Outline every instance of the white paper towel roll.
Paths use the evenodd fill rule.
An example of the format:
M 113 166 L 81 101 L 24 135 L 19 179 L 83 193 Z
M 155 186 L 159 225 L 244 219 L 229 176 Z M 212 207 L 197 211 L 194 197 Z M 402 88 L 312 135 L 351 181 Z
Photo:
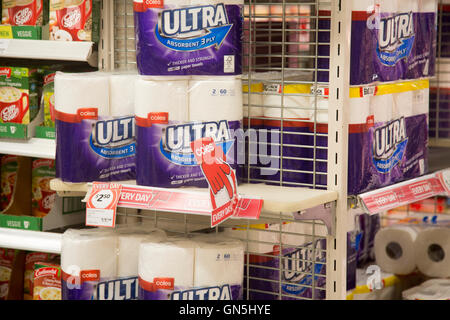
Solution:
M 416 262 L 419 270 L 427 276 L 443 278 L 450 277 L 450 228 L 436 227 L 431 227 L 421 231 L 417 237 L 416 246 Z
M 188 121 L 188 80 L 148 80 L 143 77 L 138 77 L 135 84 L 135 115 L 142 118 L 147 118 L 149 112 L 169 112 L 169 121 Z
M 375 239 L 375 252 L 376 262 L 384 272 L 404 275 L 412 273 L 416 268 L 415 252 L 416 246 L 416 239 L 418 234 L 418 230 L 412 227 L 406 226 L 394 226 L 392 227 L 384 228 L 377 232 Z
M 374 116 L 374 122 L 376 123 L 383 122 L 387 122 L 393 120 L 393 94 L 385 94 L 383 95 L 378 95 L 371 97 L 371 112 Z
M 189 80 L 189 121 L 204 121 L 239 120 L 243 120 L 243 112 L 242 83 L 241 79 L 233 77 L 196 77 L 195 80 Z
M 124 72 L 120 73 L 114 73 L 110 75 L 110 116 L 119 116 L 134 115 L 134 107 L 135 85 L 135 81 L 137 77 L 137 73 Z
M 142 242 L 152 242 L 157 243 L 166 240 L 166 235 L 164 231 L 160 229 L 155 229 L 147 231 L 136 228 L 126 228 L 126 229 L 118 231 L 118 251 L 117 274 L 118 277 L 125 277 L 138 276 L 139 247 Z
M 181 238 L 172 238 L 167 241 L 158 243 L 144 242 L 140 244 L 138 272 L 140 277 L 144 280 L 152 283 L 155 277 L 163 277 L 174 278 L 174 282 L 175 286 L 188 287 L 192 287 L 194 283 L 194 268 L 195 242 Z
M 54 89 L 55 109 L 58 111 L 70 114 L 76 114 L 79 108 L 98 108 L 98 116 L 108 116 L 110 111 L 109 100 L 109 74 L 102 72 L 70 73 L 56 72 L 54 83 Z
M 62 240 L 61 263 L 61 267 L 63 271 L 74 276 L 79 276 L 80 271 L 85 270 L 100 270 L 100 278 L 111 278 L 116 276 L 117 264 L 117 236 L 112 232 L 95 229 L 87 230 L 82 230 L 68 229 L 63 235 Z
M 197 243 L 195 251 L 194 284 L 195 287 L 205 287 L 218 286 L 227 284 L 232 285 L 242 285 L 244 273 L 244 245 L 241 241 L 228 239 L 212 234 L 207 236 L 197 236 L 192 239 Z

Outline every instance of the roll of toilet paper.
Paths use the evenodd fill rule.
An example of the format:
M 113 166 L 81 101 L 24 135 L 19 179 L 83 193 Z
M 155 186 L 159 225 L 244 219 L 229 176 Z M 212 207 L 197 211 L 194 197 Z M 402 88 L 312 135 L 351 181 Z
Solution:
M 280 224 L 258 224 L 256 225 L 252 225 L 247 229 L 246 225 L 242 227 L 226 228 L 223 232 L 223 236 L 230 238 L 235 238 L 243 240 L 245 244 L 245 249 L 247 253 L 254 254 L 263 254 L 270 253 L 274 251 L 274 247 L 280 244 L 281 240 L 280 235 Z M 284 228 L 284 225 L 281 227 Z
M 394 103 L 392 94 L 384 94 L 382 95 L 376 95 L 371 98 L 371 112 L 374 116 L 374 123 L 387 122 L 393 120 L 393 107 Z
M 69 229 L 62 235 L 61 260 L 61 267 L 63 272 L 72 276 L 79 277 L 81 271 L 92 270 L 100 270 L 100 279 L 106 279 L 115 277 L 117 272 L 117 262 L 116 258 L 117 252 L 117 236 L 112 232 L 94 229 L 90 230 L 81 230 Z
M 394 226 L 392 227 L 384 228 L 377 232 L 375 239 L 375 254 L 376 262 L 384 272 L 404 275 L 412 273 L 416 268 L 415 252 L 417 245 L 418 230 L 412 227 L 406 226 Z
M 144 77 L 138 77 L 135 83 L 135 113 L 137 117 L 146 118 L 150 112 L 168 112 L 169 121 L 187 121 L 188 119 L 188 81 L 186 80 L 149 80 Z
M 57 111 L 69 114 L 77 114 L 77 110 L 81 108 L 94 108 L 98 110 L 98 116 L 108 116 L 110 111 L 109 96 L 109 74 L 102 72 L 70 73 L 56 72 L 54 83 L 54 90 L 55 108 Z
M 266 90 L 263 99 L 263 105 L 265 106 L 264 113 L 264 117 L 287 118 L 295 118 L 310 119 L 312 114 L 310 94 L 311 86 L 302 84 L 293 84 L 289 85 L 285 85 L 283 91 L 283 95 L 279 93 L 281 89 L 280 88 L 272 87 L 268 90 Z M 285 106 L 283 112 L 281 110 L 281 106 Z
M 414 115 L 423 114 L 428 114 L 429 112 L 429 97 L 430 95 L 429 88 L 424 88 L 426 89 L 417 90 L 413 91 L 413 113 Z
M 195 80 L 189 80 L 189 122 L 200 121 L 243 120 L 243 112 L 242 83 L 241 79 L 233 77 L 195 77 Z
M 158 243 L 150 242 L 144 242 L 140 244 L 138 271 L 139 277 L 145 281 L 153 283 L 154 279 L 159 277 L 166 278 L 174 278 L 174 287 L 185 288 L 189 288 L 193 287 L 194 281 L 194 270 L 195 242 L 182 238 L 169 238 L 168 241 Z
M 155 229 L 147 231 L 136 228 L 126 228 L 126 229 L 118 231 L 118 251 L 117 274 L 118 277 L 125 277 L 138 276 L 139 247 L 142 242 L 150 242 L 157 243 L 166 240 L 166 235 L 164 231 L 160 229 Z
M 416 255 L 416 262 L 419 270 L 427 276 L 443 278 L 450 277 L 450 228 L 438 227 L 431 227 L 421 231 L 417 237 L 415 249 Z
M 137 73 L 123 72 L 121 73 L 114 73 L 110 75 L 110 115 L 115 116 L 134 115 L 134 111 L 135 87 L 135 82 L 137 77 Z
M 194 284 L 195 287 L 204 287 L 219 286 L 227 284 L 230 285 L 242 285 L 244 273 L 244 244 L 240 241 L 227 239 L 213 235 L 209 236 L 197 236 L 192 239 L 197 243 L 195 251 Z
M 261 117 L 264 115 L 263 100 L 263 85 L 260 81 L 259 83 L 253 83 L 249 86 L 248 84 L 243 83 L 243 118 L 250 117 Z

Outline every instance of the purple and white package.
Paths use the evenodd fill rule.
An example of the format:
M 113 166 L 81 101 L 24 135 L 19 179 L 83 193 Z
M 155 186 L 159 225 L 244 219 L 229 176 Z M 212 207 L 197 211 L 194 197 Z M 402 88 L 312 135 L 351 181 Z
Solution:
M 395 1 L 381 0 L 383 1 L 374 1 L 372 5 L 367 6 L 367 0 L 353 4 L 352 19 L 350 71 L 350 85 L 358 85 L 376 82 L 388 82 L 402 80 L 409 80 L 434 76 L 436 48 L 436 1 L 422 1 L 416 0 L 404 1 L 400 4 Z M 319 45 L 319 55 L 329 55 L 329 32 L 323 31 L 318 33 L 320 46 Z M 318 71 L 318 82 L 329 82 L 328 71 Z M 329 60 L 321 57 L 318 61 L 318 69 L 329 69 Z M 319 28 L 325 30 L 330 28 L 330 19 L 323 18 L 319 20 Z M 331 13 L 325 9 L 319 14 L 326 17 Z
M 187 186 L 208 187 L 207 181 L 199 165 L 191 148 L 191 142 L 207 137 L 213 138 L 216 145 L 222 149 L 226 161 L 235 171 L 239 179 L 238 161 L 243 161 L 238 153 L 238 134 L 241 129 L 243 116 L 242 103 L 242 89 L 241 80 L 234 77 L 202 77 L 189 80 L 151 80 L 141 77 L 136 83 L 136 94 L 137 182 L 140 185 L 169 188 Z
M 75 74 L 58 72 L 55 77 L 56 149 L 56 177 L 67 182 L 116 181 L 135 179 L 135 158 L 136 146 L 135 141 L 134 90 L 133 86 L 121 86 L 117 89 L 116 84 L 121 82 L 116 77 L 106 73 L 95 72 Z M 122 95 L 128 97 L 120 100 L 129 101 L 128 105 L 122 104 L 120 108 L 113 108 L 113 114 L 110 108 L 118 103 L 110 102 L 111 90 L 120 90 Z M 123 77 L 128 82 L 134 80 L 128 75 Z M 114 78 L 113 85 L 109 82 Z
M 242 47 L 243 1 L 174 1 L 168 0 L 152 1 L 134 0 L 135 33 L 136 37 L 136 57 L 138 70 L 141 75 L 238 75 L 242 74 Z
M 139 300 L 241 300 L 243 294 L 244 258 L 244 246 L 242 242 L 233 240 L 217 241 L 208 235 L 202 239 L 190 238 L 170 238 L 166 241 L 158 243 L 145 242 L 141 244 L 139 252 Z

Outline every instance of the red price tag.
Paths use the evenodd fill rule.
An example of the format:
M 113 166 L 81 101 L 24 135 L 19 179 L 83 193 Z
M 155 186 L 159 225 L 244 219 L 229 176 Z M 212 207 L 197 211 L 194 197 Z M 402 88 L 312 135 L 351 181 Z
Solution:
M 122 188 L 122 185 L 115 183 L 109 183 L 93 182 L 92 190 L 86 205 L 86 226 L 109 227 L 115 227 L 116 213 L 117 206 Z

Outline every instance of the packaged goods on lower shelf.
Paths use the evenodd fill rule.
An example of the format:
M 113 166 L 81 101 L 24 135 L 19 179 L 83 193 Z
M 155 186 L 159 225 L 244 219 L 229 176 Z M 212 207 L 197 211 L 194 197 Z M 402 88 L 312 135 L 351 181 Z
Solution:
M 54 205 L 56 196 L 56 192 L 50 189 L 50 180 L 55 178 L 55 164 L 54 160 L 46 159 L 35 159 L 32 163 L 32 215 L 38 217 L 42 217 L 48 214 Z
M 114 231 L 94 229 L 77 230 L 69 229 L 63 234 L 61 259 L 62 277 L 62 300 L 133 300 L 138 299 L 173 300 L 187 300 L 202 299 L 207 300 L 230 299 L 242 299 L 244 252 L 243 244 L 239 241 L 219 237 L 214 234 L 183 237 L 167 237 L 166 233 L 160 229 L 145 229 L 141 226 L 120 228 Z
M 420 285 L 406 290 L 402 292 L 403 299 L 408 300 L 450 300 L 450 279 L 432 279 L 427 281 L 426 281 Z
M 380 266 L 383 271 L 401 275 L 406 275 L 418 270 L 423 274 L 429 277 L 445 278 L 450 276 L 450 229 L 446 223 L 441 224 L 432 224 L 410 225 L 396 225 L 381 229 L 377 234 L 375 238 L 375 247 L 376 263 Z
M 9 123 L 30 124 L 39 112 L 39 99 L 40 77 L 36 68 L 17 67 L 9 66 L 0 66 L 0 123 Z
M 1 166 L 0 170 L 1 174 L 1 192 L 0 205 L 2 211 L 6 209 L 11 203 L 14 192 L 16 186 L 17 172 L 19 164 L 18 165 L 18 160 L 17 156 L 5 155 L 1 157 Z
M 61 270 L 60 265 L 43 262 L 38 262 L 34 264 L 33 298 L 33 300 L 62 300 L 61 287 Z
M 9 289 L 11 276 L 14 263 L 15 254 L 15 250 L 10 249 L 0 248 L 0 300 L 6 300 L 8 296 Z
M 414 80 L 414 81 L 350 88 L 350 104 L 344 108 L 348 118 L 349 127 L 348 194 L 355 195 L 425 174 L 428 169 L 428 101 L 429 80 Z M 267 158 L 264 165 L 259 165 L 259 176 L 254 173 L 250 177 L 264 180 L 268 183 L 281 183 L 287 186 L 326 187 L 327 181 L 328 111 L 328 88 L 302 84 L 289 83 L 282 87 L 261 81 L 265 87 L 262 103 L 264 110 L 264 128 L 269 130 L 267 141 L 259 141 L 259 146 L 267 145 L 266 154 L 259 154 L 259 159 Z M 319 96 L 312 96 L 311 92 L 317 92 Z
M 59 262 L 59 255 L 40 252 L 31 252 L 26 254 L 25 260 L 24 283 L 24 300 L 33 300 L 34 290 L 33 288 L 35 279 L 35 265 L 37 262 L 44 263 L 55 263 Z

